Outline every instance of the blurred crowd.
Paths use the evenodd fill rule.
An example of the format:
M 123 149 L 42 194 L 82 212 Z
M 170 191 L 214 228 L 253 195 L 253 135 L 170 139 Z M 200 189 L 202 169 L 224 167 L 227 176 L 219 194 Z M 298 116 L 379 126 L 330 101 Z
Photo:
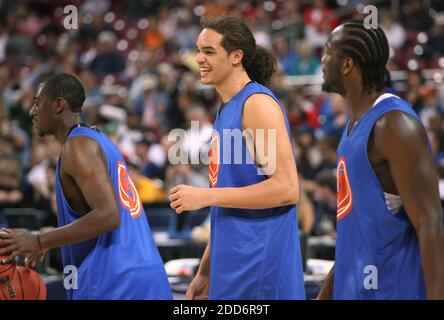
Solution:
M 335 235 L 336 205 L 336 149 L 347 118 L 347 107 L 342 98 L 334 94 L 321 94 L 319 84 L 314 91 L 311 83 L 296 85 L 287 80 L 295 77 L 319 75 L 322 67 L 320 59 L 325 41 L 335 26 L 350 18 L 363 18 L 358 6 L 365 1 L 283 1 L 173 0 L 169 1 L 51 0 L 2 0 L 0 4 L 0 226 L 8 224 L 1 212 L 6 208 L 37 208 L 47 213 L 45 225 L 55 225 L 55 171 L 61 146 L 51 137 L 40 138 L 33 134 L 28 112 L 38 84 L 52 74 L 63 72 L 76 74 L 85 86 L 86 96 L 81 118 L 85 124 L 97 126 L 109 135 L 125 156 L 141 198 L 145 204 L 166 202 L 169 188 L 182 183 L 202 187 L 208 187 L 208 168 L 201 164 L 170 164 L 167 154 L 175 144 L 168 139 L 168 133 L 177 128 L 185 129 L 180 149 L 191 158 L 207 153 L 215 113 L 220 104 L 219 98 L 212 88 L 201 85 L 194 60 L 196 39 L 200 31 L 201 16 L 232 15 L 241 17 L 252 29 L 258 43 L 272 51 L 278 60 L 279 70 L 270 85 L 287 110 L 293 136 L 302 189 L 298 217 L 300 228 L 312 235 Z M 425 7 L 421 0 L 403 1 L 398 12 L 394 12 L 390 1 L 377 1 L 380 23 L 386 32 L 391 49 L 390 71 L 408 71 L 405 80 L 388 89 L 411 102 L 427 129 L 439 174 L 444 179 L 444 104 L 441 73 L 427 74 L 423 70 L 444 69 L 444 7 L 441 1 L 423 1 L 432 7 Z M 79 9 L 78 29 L 66 30 L 63 24 L 64 16 L 63 7 L 71 3 Z M 198 130 L 190 130 L 192 121 L 198 121 Z

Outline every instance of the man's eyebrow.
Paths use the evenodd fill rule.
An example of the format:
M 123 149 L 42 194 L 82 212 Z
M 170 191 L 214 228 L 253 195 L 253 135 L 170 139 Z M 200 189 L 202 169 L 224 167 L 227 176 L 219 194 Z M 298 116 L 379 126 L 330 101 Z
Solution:
M 197 45 L 196 44 L 196 49 L 198 50 L 210 50 L 214 51 L 216 50 L 214 46 L 204 46 L 200 49 L 199 49 Z

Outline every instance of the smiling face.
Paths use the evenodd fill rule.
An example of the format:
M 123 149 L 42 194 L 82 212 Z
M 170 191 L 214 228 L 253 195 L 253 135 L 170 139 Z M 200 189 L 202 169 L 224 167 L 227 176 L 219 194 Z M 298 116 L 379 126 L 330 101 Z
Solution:
M 54 121 L 54 117 L 52 104 L 49 100 L 47 96 L 44 92 L 44 83 L 38 87 L 37 95 L 34 98 L 32 106 L 29 113 L 33 121 L 33 127 L 38 135 L 42 137 L 49 134 L 53 134 Z
M 196 62 L 200 70 L 201 82 L 204 84 L 210 84 L 216 86 L 224 82 L 231 73 L 233 68 L 233 53 L 229 53 L 222 47 L 221 43 L 224 36 L 211 29 L 205 28 L 200 34 L 196 43 Z
M 344 29 L 336 28 L 332 33 L 325 45 L 321 61 L 323 65 L 323 74 L 324 82 L 322 86 L 323 91 L 328 92 L 332 92 L 337 93 L 343 96 L 347 93 L 346 92 L 344 82 L 342 76 L 341 68 L 343 61 L 343 57 L 341 57 L 339 49 L 337 45 L 337 41 L 342 37 L 342 30 Z

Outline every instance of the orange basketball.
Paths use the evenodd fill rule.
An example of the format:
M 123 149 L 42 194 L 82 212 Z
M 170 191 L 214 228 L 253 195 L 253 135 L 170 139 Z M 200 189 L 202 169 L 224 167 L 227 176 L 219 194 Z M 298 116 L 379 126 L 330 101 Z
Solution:
M 7 297 L 14 296 L 10 291 L 10 285 L 15 276 L 16 272 L 16 267 L 15 262 L 4 264 L 1 263 L 2 259 L 8 258 L 5 256 L 0 256 L 0 294 L 0 300 L 11 300 Z
M 0 265 L 0 300 L 46 300 L 46 286 L 43 280 L 37 272 L 31 269 L 26 269 L 20 266 L 16 266 L 13 262 L 12 264 Z

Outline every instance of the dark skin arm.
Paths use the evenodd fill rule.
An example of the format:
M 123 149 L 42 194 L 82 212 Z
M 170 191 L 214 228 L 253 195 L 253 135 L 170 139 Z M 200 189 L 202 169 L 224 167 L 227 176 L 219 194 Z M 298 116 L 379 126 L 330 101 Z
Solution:
M 75 137 L 66 142 L 62 151 L 62 164 L 61 168 L 62 184 L 67 199 L 79 199 L 78 203 L 70 203 L 76 211 L 83 198 L 88 209 L 84 215 L 72 223 L 41 234 L 39 247 L 36 235 L 25 232 L 0 235 L 0 246 L 5 246 L 0 251 L 0 255 L 11 253 L 7 261 L 13 260 L 17 255 L 22 255 L 31 260 L 44 250 L 84 241 L 92 239 L 102 234 L 112 231 L 120 226 L 120 215 L 116 195 L 109 175 L 101 148 L 95 141 L 85 137 Z M 72 194 L 73 190 L 77 190 L 77 194 Z
M 187 299 L 192 300 L 207 300 L 209 291 L 210 263 L 210 244 L 209 242 L 202 257 L 198 271 L 196 275 L 193 279 L 188 288 L 186 294 Z
M 334 265 L 327 276 L 323 286 L 318 294 L 317 299 L 320 300 L 331 300 L 333 299 L 334 279 Z
M 442 224 L 442 212 L 438 187 L 438 177 L 432 155 L 428 147 L 427 137 L 423 126 L 414 118 L 398 111 L 393 111 L 388 113 L 375 124 L 369 145 L 369 157 L 385 191 L 399 194 L 409 218 L 416 232 L 420 246 L 421 262 L 427 290 L 428 299 L 444 299 L 444 255 L 444 230 Z M 388 174 L 384 175 L 384 168 L 388 168 Z

